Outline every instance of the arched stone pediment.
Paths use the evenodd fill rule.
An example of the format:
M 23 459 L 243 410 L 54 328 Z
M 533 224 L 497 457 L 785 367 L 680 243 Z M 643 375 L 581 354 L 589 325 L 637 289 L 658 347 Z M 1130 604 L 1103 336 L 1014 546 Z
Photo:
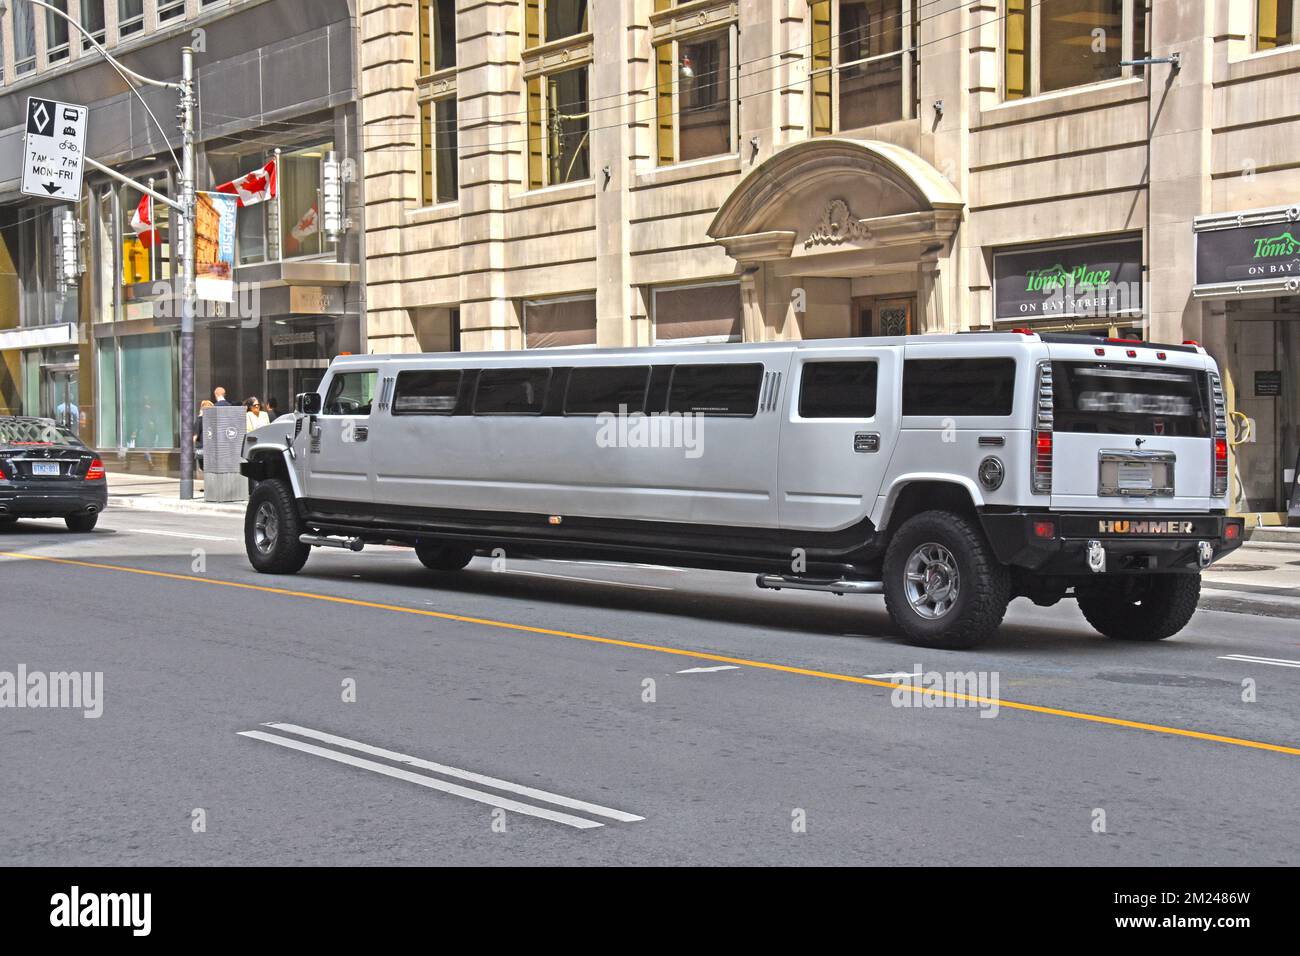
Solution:
M 914 254 L 950 240 L 965 206 L 956 188 L 936 169 L 916 154 L 893 144 L 836 137 L 811 139 L 786 147 L 750 171 L 735 186 L 710 225 L 707 234 L 724 245 L 729 255 L 741 261 L 758 261 L 857 250 L 910 247 Z

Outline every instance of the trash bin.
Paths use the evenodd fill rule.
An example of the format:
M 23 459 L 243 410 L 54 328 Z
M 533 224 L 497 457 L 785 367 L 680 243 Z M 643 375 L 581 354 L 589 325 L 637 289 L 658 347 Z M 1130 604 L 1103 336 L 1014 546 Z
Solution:
M 239 473 L 243 440 L 246 433 L 246 412 L 242 406 L 214 406 L 203 410 L 204 478 L 204 499 L 215 502 L 234 502 L 248 500 L 247 480 Z

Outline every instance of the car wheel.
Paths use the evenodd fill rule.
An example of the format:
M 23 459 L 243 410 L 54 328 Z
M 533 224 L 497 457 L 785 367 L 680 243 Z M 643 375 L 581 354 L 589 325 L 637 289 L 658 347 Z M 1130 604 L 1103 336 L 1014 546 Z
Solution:
M 261 573 L 294 574 L 301 570 L 310 555 L 311 547 L 298 540 L 304 529 L 291 490 L 285 481 L 273 479 L 259 482 L 249 501 L 245 522 L 245 540 L 247 556 L 253 567 Z
M 474 550 L 463 546 L 441 544 L 416 545 L 415 549 L 417 557 L 423 565 L 431 570 L 446 572 L 461 570 L 467 566 L 474 557 Z
M 981 530 L 969 519 L 954 512 L 930 511 L 918 514 L 906 521 L 890 541 L 884 561 L 884 591 L 887 609 L 894 623 L 914 642 L 927 647 L 959 649 L 973 648 L 998 630 L 1010 599 L 1010 573 L 997 561 Z
M 1078 605 L 1088 623 L 1101 634 L 1114 639 L 1129 641 L 1158 641 L 1172 636 L 1184 628 L 1195 612 L 1199 599 L 1201 580 L 1199 574 L 1170 573 L 1158 575 L 1137 575 L 1103 579 L 1075 587 Z
M 8 517 L 0 517 L 0 531 L 8 530 L 16 525 L 18 518 L 10 516 Z
M 82 514 L 72 515 L 65 517 L 65 522 L 69 531 L 77 533 L 87 533 L 92 531 L 96 527 L 99 515 L 96 513 L 91 513 L 87 514 Z

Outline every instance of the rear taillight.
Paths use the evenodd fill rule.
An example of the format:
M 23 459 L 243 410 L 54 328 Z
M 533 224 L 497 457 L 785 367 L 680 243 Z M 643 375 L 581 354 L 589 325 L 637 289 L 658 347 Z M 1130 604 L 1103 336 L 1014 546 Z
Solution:
M 0 481 L 9 480 L 13 475 L 7 470 L 8 464 L 5 460 L 0 459 Z
M 102 461 L 96 458 L 91 463 L 85 475 L 85 480 L 92 481 L 104 480 L 105 476 L 105 470 Z
M 1213 413 L 1213 477 L 1212 496 L 1217 498 L 1226 497 L 1228 490 L 1228 452 L 1226 402 L 1221 379 L 1217 372 L 1211 371 L 1209 375 Z
M 1034 434 L 1034 451 L 1031 466 L 1032 492 L 1039 494 L 1050 494 L 1052 490 L 1054 407 L 1054 394 L 1051 362 L 1040 362 L 1038 368 Z

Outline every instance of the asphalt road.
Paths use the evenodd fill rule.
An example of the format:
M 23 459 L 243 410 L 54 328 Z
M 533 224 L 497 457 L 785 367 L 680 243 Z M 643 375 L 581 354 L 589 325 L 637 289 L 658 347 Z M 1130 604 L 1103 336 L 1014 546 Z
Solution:
M 745 575 L 583 563 L 476 560 L 465 573 L 437 576 L 404 550 L 318 551 L 298 577 L 257 576 L 243 558 L 240 518 L 110 509 L 93 535 L 70 535 L 59 522 L 24 522 L 0 536 L 0 670 L 103 672 L 103 716 L 90 720 L 74 709 L 0 709 L 0 859 L 10 864 L 887 864 L 1300 864 L 1294 809 L 1300 774 L 1300 667 L 1223 659 L 1233 654 L 1300 662 L 1300 630 L 1294 618 L 1202 610 L 1181 636 L 1153 645 L 1126 645 L 1095 636 L 1069 601 L 1047 610 L 1017 600 L 998 639 L 976 653 L 926 651 L 907 646 L 891 629 L 880 598 L 759 592 Z M 896 707 L 895 673 L 978 671 L 999 706 Z

